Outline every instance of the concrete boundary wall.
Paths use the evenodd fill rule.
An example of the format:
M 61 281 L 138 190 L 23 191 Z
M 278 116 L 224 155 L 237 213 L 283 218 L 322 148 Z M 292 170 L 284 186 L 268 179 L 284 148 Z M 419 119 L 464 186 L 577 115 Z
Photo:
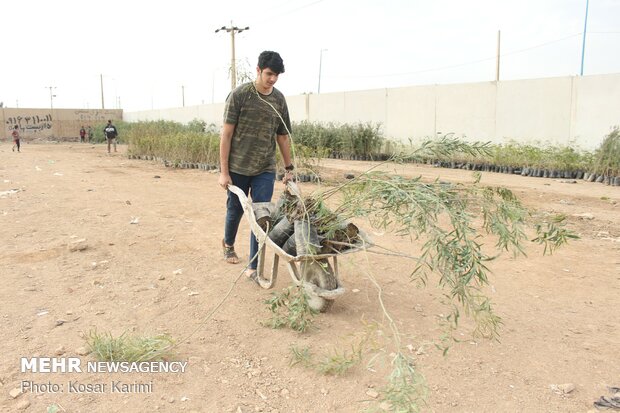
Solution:
M 292 121 L 348 123 L 365 122 L 381 123 L 385 136 L 405 142 L 410 138 L 416 140 L 441 134 L 453 133 L 471 140 L 480 140 L 501 143 L 511 139 L 521 142 L 535 142 L 576 145 L 585 149 L 596 149 L 613 126 L 620 125 L 620 73 L 577 77 L 565 77 L 444 85 L 432 85 L 333 93 L 286 96 Z M 172 120 L 185 123 L 197 118 L 219 127 L 222 123 L 223 103 L 189 107 L 124 113 L 123 119 L 130 122 L 144 120 Z

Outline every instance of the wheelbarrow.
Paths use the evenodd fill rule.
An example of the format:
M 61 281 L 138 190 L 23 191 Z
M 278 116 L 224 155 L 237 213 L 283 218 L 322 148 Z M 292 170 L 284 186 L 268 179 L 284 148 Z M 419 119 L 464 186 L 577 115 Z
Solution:
M 259 244 L 257 263 L 257 279 L 260 286 L 265 289 L 269 289 L 273 287 L 277 279 L 279 262 L 280 258 L 285 262 L 290 275 L 295 285 L 303 286 L 308 297 L 309 306 L 317 311 L 325 312 L 330 308 L 336 298 L 344 293 L 345 289 L 340 280 L 338 269 L 338 256 L 357 252 L 371 247 L 372 243 L 367 234 L 360 229 L 358 235 L 359 240 L 348 249 L 334 253 L 304 254 L 293 256 L 286 252 L 270 238 L 257 221 L 252 202 L 247 197 L 241 189 L 229 184 L 228 189 L 238 196 L 248 222 L 252 231 L 256 237 Z M 271 272 L 268 278 L 265 277 L 265 260 L 268 246 L 274 253 Z M 301 198 L 300 190 L 294 182 L 288 182 L 287 187 L 290 193 Z

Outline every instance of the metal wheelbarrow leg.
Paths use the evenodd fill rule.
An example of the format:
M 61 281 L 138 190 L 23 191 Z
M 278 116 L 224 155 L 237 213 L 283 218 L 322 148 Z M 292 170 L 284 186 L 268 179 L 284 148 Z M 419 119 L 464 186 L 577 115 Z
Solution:
M 345 291 L 341 285 L 328 259 L 315 259 L 309 257 L 300 261 L 298 268 L 296 260 L 287 262 L 287 266 L 292 279 L 296 285 L 302 285 L 308 297 L 308 303 L 311 308 L 317 311 L 325 312 L 333 305 L 334 299 Z
M 277 279 L 278 271 L 279 257 L 276 253 L 274 255 L 271 272 L 269 279 L 264 278 L 265 271 L 264 270 L 265 265 L 266 245 L 267 244 L 263 243 L 259 247 L 257 270 L 258 282 L 261 287 L 265 289 L 271 289 L 274 285 Z
M 339 282 L 337 272 L 337 261 L 334 255 L 334 266 L 332 267 L 326 258 L 317 260 L 309 257 L 300 261 L 298 266 L 296 261 L 292 260 L 286 262 L 291 277 L 296 285 L 303 285 L 305 291 L 308 296 L 308 303 L 311 308 L 317 311 L 324 312 L 328 310 L 333 304 L 334 299 L 343 293 L 344 289 Z M 266 289 L 272 288 L 277 278 L 279 259 L 279 255 L 274 253 L 271 275 L 269 279 L 263 278 L 266 247 L 264 244 L 260 250 L 257 271 L 260 286 Z

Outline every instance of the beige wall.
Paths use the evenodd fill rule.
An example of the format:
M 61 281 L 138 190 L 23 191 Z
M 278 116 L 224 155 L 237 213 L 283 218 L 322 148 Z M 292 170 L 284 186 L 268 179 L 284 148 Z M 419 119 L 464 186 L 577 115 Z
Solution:
M 482 83 L 455 85 L 443 85 L 435 87 L 437 95 L 436 107 L 437 133 L 454 133 L 467 136 L 468 138 L 486 141 L 495 139 L 496 133 L 495 126 L 496 114 L 496 83 Z
M 5 134 L 8 138 L 13 127 L 18 124 L 22 139 L 26 141 L 37 140 L 79 140 L 79 131 L 81 127 L 100 125 L 108 120 L 122 120 L 122 110 L 92 110 L 70 109 L 47 109 L 15 108 L 1 108 L 0 113 L 0 120 L 4 128 Z
M 523 142 L 541 141 L 556 144 L 575 144 L 585 149 L 595 149 L 614 125 L 620 125 L 620 74 L 609 74 L 578 77 L 567 77 L 446 85 L 435 85 L 320 94 L 300 95 L 287 97 L 291 119 L 297 121 L 348 123 L 361 122 L 381 122 L 385 136 L 406 142 L 410 138 L 416 140 L 440 134 L 454 133 L 472 140 L 492 141 L 498 143 L 513 139 Z M 130 121 L 163 119 L 184 122 L 197 118 L 220 126 L 222 122 L 223 104 L 219 104 L 151 111 L 123 113 L 124 119 Z
M 570 137 L 575 139 L 579 142 L 585 142 L 590 146 L 597 146 L 601 141 L 600 136 L 608 134 L 612 126 L 620 126 L 620 74 L 615 75 L 597 76 L 584 77 L 573 83 L 573 95 L 571 112 Z
M 567 78 L 540 79 L 521 81 L 500 82 L 497 89 L 497 135 L 500 137 L 517 138 L 521 136 L 526 136 L 531 139 L 550 140 L 559 143 L 567 143 L 570 138 L 572 86 L 573 78 Z M 597 99 L 602 99 L 603 94 Z
M 418 86 L 416 87 L 388 89 L 388 98 L 386 104 L 386 119 L 384 124 L 384 130 L 385 136 L 396 137 L 401 140 L 405 140 L 410 137 L 419 136 L 433 136 L 438 132 L 436 121 L 436 107 L 437 95 L 435 86 Z

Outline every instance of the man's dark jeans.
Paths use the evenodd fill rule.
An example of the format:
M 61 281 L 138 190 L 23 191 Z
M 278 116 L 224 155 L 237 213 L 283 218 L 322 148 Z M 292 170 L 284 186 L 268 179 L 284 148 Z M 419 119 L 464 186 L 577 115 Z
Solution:
M 271 172 L 265 172 L 259 175 L 253 176 L 248 176 L 237 174 L 231 172 L 230 174 L 233 184 L 241 189 L 246 195 L 250 194 L 252 202 L 270 202 L 273 194 L 275 181 L 275 173 Z M 236 195 L 228 190 L 227 209 L 225 228 L 224 242 L 230 246 L 234 245 L 239 225 L 244 212 L 239 200 Z M 258 243 L 253 233 L 251 233 L 250 244 L 250 259 L 256 256 L 258 249 Z M 257 257 L 249 263 L 249 269 L 256 269 L 257 265 Z

